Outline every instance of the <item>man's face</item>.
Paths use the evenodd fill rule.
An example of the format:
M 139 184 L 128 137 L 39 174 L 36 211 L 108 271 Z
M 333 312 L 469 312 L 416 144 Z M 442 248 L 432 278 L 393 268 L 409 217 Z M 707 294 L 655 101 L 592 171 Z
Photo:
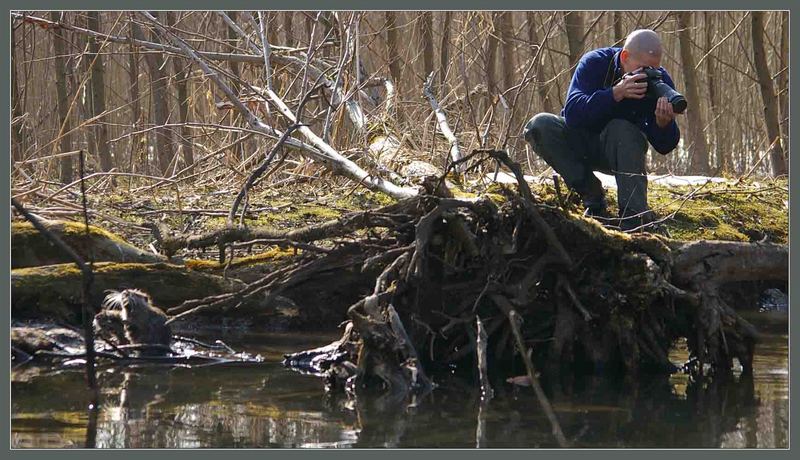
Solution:
M 620 62 L 624 73 L 628 73 L 643 67 L 652 67 L 656 68 L 660 67 L 661 54 L 637 53 L 631 53 L 630 51 L 623 49 L 620 56 Z

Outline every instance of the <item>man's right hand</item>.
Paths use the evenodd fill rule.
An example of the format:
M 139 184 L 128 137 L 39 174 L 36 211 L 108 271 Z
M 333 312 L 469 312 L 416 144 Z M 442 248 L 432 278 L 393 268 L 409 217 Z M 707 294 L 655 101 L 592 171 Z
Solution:
M 614 101 L 619 102 L 624 98 L 639 99 L 644 98 L 647 88 L 647 83 L 638 81 L 646 78 L 646 74 L 637 72 L 638 70 L 624 75 L 620 81 L 612 89 Z

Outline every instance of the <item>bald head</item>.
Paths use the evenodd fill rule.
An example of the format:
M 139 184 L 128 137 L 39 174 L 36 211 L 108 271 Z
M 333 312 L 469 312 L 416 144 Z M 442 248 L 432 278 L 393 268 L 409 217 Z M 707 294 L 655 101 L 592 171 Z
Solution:
M 652 30 L 646 29 L 632 31 L 628 36 L 623 47 L 623 48 L 633 55 L 639 58 L 652 57 L 660 57 L 662 52 L 661 41 L 657 33 Z
M 660 38 L 654 31 L 647 29 L 640 29 L 630 33 L 627 38 L 620 56 L 621 66 L 624 72 L 631 72 L 642 67 L 652 67 L 659 68 L 662 54 L 662 50 Z

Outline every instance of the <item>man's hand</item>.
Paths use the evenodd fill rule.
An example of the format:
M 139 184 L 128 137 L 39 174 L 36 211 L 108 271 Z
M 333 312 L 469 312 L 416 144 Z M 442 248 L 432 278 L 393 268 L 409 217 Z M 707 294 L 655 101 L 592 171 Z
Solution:
M 644 73 L 638 73 L 638 70 L 629 74 L 625 74 L 619 82 L 612 89 L 614 101 L 619 102 L 624 98 L 639 99 L 644 98 L 647 88 L 647 83 L 638 81 L 647 77 Z
M 656 124 L 657 124 L 659 128 L 664 128 L 672 122 L 675 118 L 675 114 L 673 110 L 672 104 L 669 103 L 666 97 L 662 97 L 658 99 L 655 111 Z

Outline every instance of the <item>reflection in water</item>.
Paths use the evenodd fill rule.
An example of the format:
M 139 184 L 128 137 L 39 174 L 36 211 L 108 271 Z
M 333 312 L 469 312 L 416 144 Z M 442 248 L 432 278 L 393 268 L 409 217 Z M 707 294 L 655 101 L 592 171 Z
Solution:
M 549 425 L 530 388 L 510 386 L 498 375 L 495 399 L 480 409 L 478 387 L 457 377 L 439 379 L 440 387 L 413 407 L 378 395 L 362 395 L 357 404 L 338 396 L 324 396 L 322 380 L 290 372 L 274 362 L 257 366 L 216 366 L 194 369 L 154 367 L 122 370 L 110 368 L 98 373 L 102 405 L 98 413 L 95 445 L 103 448 L 284 447 L 473 447 L 478 443 L 483 447 L 556 447 Z M 597 377 L 544 383 L 566 437 L 574 447 L 786 447 L 788 443 L 788 336 L 772 334 L 758 347 L 754 377 L 693 383 L 685 376 L 617 380 Z M 12 373 L 12 447 L 82 447 L 87 438 L 87 400 L 83 375 L 79 370 L 47 375 L 30 370 Z M 276 357 L 280 354 L 250 346 L 249 350 Z

